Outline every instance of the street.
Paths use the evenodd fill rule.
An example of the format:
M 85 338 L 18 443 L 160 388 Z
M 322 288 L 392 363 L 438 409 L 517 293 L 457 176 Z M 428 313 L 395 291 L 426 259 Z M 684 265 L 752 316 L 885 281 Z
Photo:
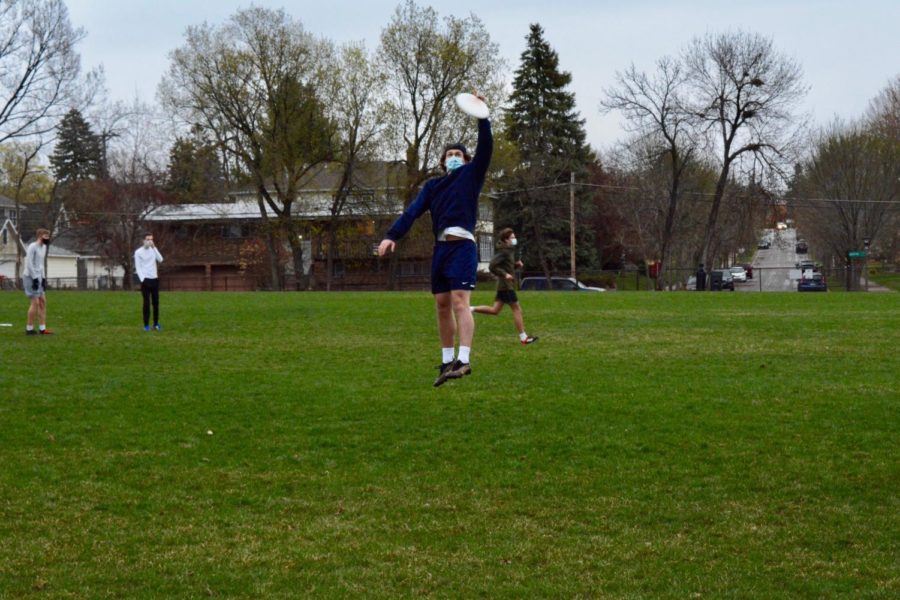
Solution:
M 752 292 L 757 291 L 797 291 L 797 281 L 790 279 L 791 271 L 796 268 L 796 264 L 801 258 L 806 258 L 806 255 L 797 255 L 795 251 L 796 237 L 796 231 L 792 229 L 780 230 L 768 229 L 763 233 L 771 236 L 772 242 L 770 249 L 759 249 L 752 263 L 754 271 L 754 278 L 746 283 L 739 283 L 735 285 L 736 291 Z

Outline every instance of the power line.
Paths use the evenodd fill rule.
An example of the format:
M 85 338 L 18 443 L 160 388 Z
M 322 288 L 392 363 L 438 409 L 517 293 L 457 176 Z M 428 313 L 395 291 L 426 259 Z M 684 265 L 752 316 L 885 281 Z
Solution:
M 486 192 L 484 195 L 495 198 L 501 196 L 533 191 L 552 189 L 567 188 L 571 185 L 588 188 L 596 188 L 615 191 L 626 191 L 641 192 L 645 190 L 639 186 L 633 186 L 577 182 L 573 184 L 567 183 L 561 183 L 509 190 Z M 773 206 L 798 207 L 817 207 L 813 204 L 797 204 L 797 202 L 857 203 L 866 204 L 900 205 L 900 200 L 871 200 L 828 198 L 803 198 L 795 196 L 784 196 L 776 200 L 770 200 L 769 204 Z M 682 192 L 685 196 L 704 197 L 714 197 L 714 192 L 686 191 Z M 759 198 L 748 193 L 729 193 L 725 195 L 732 198 Z

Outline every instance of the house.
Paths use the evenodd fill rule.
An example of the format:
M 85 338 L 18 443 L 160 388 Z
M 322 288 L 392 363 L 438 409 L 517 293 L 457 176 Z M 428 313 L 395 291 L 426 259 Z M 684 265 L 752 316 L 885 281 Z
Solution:
M 99 256 L 78 253 L 68 248 L 57 239 L 48 248 L 47 265 L 47 276 L 49 287 L 56 289 L 76 288 L 81 289 L 92 289 L 114 287 L 121 284 L 123 272 L 120 267 L 111 268 L 105 265 Z M 0 195 L 0 264 L 0 278 L 16 283 L 16 264 L 17 260 L 16 241 L 18 234 L 18 226 L 26 221 L 18 211 L 28 211 L 28 206 L 20 206 L 17 210 L 15 202 Z M 19 245 L 22 262 L 28 245 L 34 238 L 35 231 L 23 232 Z M 22 266 L 20 262 L 20 276 Z
M 265 287 L 270 264 L 258 194 L 255 190 L 239 190 L 229 194 L 228 201 L 222 203 L 163 205 L 151 210 L 145 219 L 164 256 L 161 282 L 164 288 L 188 290 L 253 290 Z M 403 209 L 402 190 L 396 183 L 403 175 L 400 164 L 380 162 L 359 169 L 358 180 L 339 218 L 332 262 L 332 289 L 384 289 L 388 280 L 388 263 L 376 256 L 375 251 L 386 230 Z M 342 172 L 336 165 L 325 165 L 302 190 L 294 206 L 294 217 L 300 224 L 304 261 L 304 275 L 310 276 L 315 288 L 323 288 L 326 279 L 332 202 Z M 397 266 L 398 286 L 407 289 L 427 289 L 433 241 L 428 218 L 422 218 L 402 245 Z M 481 205 L 477 235 L 483 270 L 493 255 L 493 227 L 490 201 Z M 280 265 L 288 278 L 294 277 L 288 245 L 278 248 Z M 275 217 L 270 208 L 263 203 L 268 218 Z

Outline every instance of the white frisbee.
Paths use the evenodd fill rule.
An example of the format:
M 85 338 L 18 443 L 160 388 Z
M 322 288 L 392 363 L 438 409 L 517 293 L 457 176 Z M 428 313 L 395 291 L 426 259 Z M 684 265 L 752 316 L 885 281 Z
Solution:
M 471 93 L 460 93 L 455 98 L 457 105 L 462 111 L 471 116 L 480 119 L 485 119 L 489 117 L 490 111 L 486 103 Z

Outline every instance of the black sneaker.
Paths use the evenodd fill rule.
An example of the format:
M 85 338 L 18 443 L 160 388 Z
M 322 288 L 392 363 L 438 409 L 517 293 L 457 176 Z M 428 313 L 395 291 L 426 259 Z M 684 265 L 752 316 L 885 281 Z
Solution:
M 536 336 L 529 336 L 524 339 L 525 340 L 520 340 L 521 344 L 524 345 L 528 345 L 538 341 L 539 338 Z
M 34 329 L 30 330 L 26 330 L 26 335 L 30 336 L 34 336 L 39 334 L 38 333 L 37 330 L 32 330 Z
M 454 365 L 454 362 L 447 362 L 449 363 L 444 363 L 438 366 L 440 373 L 433 385 L 434 387 L 438 387 L 447 381 L 449 373 Z
M 448 371 L 447 376 L 448 379 L 457 379 L 469 375 L 472 371 L 470 363 L 462 363 L 461 361 L 457 360 L 450 371 Z

